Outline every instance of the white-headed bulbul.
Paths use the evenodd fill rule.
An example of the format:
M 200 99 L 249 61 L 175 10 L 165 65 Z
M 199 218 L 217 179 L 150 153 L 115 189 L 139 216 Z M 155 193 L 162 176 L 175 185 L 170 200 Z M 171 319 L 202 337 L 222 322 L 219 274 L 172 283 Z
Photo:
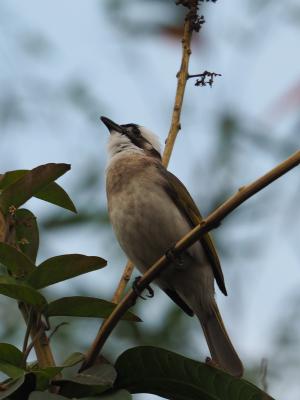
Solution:
M 123 250 L 127 256 L 142 273 L 173 246 L 176 242 L 201 221 L 201 215 L 191 196 L 181 181 L 162 165 L 159 142 L 156 136 L 146 128 L 133 123 L 120 125 L 105 117 L 100 118 L 110 132 L 108 146 L 109 160 L 107 168 L 106 183 L 109 216 L 116 236 Z M 196 314 L 201 324 L 213 360 L 218 366 L 234 376 L 242 376 L 243 366 L 228 336 L 214 298 L 214 279 L 225 296 L 227 294 L 223 275 L 218 257 L 210 235 L 206 234 L 165 269 L 155 281 L 162 290 L 180 307 L 190 316 Z

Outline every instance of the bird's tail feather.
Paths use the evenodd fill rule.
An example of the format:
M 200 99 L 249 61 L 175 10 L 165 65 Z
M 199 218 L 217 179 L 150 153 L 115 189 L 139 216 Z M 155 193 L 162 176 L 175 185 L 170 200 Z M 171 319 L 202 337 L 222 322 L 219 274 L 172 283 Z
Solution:
M 227 333 L 216 303 L 213 301 L 211 308 L 211 312 L 203 313 L 203 311 L 196 312 L 197 315 L 201 323 L 212 358 L 222 369 L 234 376 L 239 377 L 243 376 L 243 365 L 232 344 Z

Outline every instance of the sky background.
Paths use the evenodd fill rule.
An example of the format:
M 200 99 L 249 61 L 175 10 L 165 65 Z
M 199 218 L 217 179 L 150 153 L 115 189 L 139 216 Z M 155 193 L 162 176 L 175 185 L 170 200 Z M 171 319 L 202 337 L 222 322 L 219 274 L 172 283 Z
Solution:
M 101 256 L 109 261 L 107 269 L 55 286 L 52 296 L 82 292 L 109 299 L 126 260 L 118 248 L 105 217 L 105 171 L 107 132 L 98 117 L 104 115 L 120 123 L 134 122 L 150 128 L 164 141 L 169 127 L 181 55 L 180 36 L 175 29 L 183 25 L 179 8 L 168 1 L 72 1 L 2 0 L 0 7 L 0 109 L 1 171 L 34 167 L 49 162 L 64 162 L 72 164 L 72 170 L 59 181 L 69 193 L 83 215 L 88 215 L 86 223 L 70 225 L 69 230 L 54 223 L 68 217 L 64 211 L 36 200 L 27 204 L 39 217 L 43 226 L 39 261 L 54 255 L 73 252 Z M 298 1 L 269 2 L 227 0 L 203 7 L 206 23 L 198 36 L 193 39 L 190 73 L 198 73 L 206 70 L 221 73 L 212 87 L 196 88 L 192 80 L 188 82 L 183 108 L 180 132 L 168 168 L 185 183 L 205 216 L 237 189 L 260 176 L 299 148 L 300 65 L 299 61 L 300 7 Z M 300 270 L 299 265 L 299 169 L 295 169 L 250 200 L 226 219 L 215 234 L 219 248 L 229 296 L 226 298 L 217 292 L 217 300 L 232 340 L 249 372 L 258 370 L 262 357 L 267 358 L 269 367 L 269 392 L 277 399 L 291 400 L 299 397 L 300 387 L 296 380 L 300 365 L 292 350 L 299 341 L 300 327 L 296 312 L 299 301 Z M 154 299 L 138 307 L 146 328 L 155 334 L 172 310 L 168 299 L 157 291 Z M 188 328 L 180 341 L 182 354 L 195 357 L 197 347 L 203 346 L 203 339 L 197 321 L 182 317 L 181 323 Z M 113 358 L 133 343 L 119 330 L 109 351 Z M 85 328 L 85 338 L 80 343 L 83 351 L 95 335 L 97 322 L 77 325 L 78 332 Z M 293 336 L 285 342 L 284 333 L 291 331 Z M 139 399 L 153 399 L 152 395 L 139 395 Z M 21 338 L 15 333 L 12 339 L 17 342 Z M 176 337 L 176 326 L 171 326 L 172 332 Z

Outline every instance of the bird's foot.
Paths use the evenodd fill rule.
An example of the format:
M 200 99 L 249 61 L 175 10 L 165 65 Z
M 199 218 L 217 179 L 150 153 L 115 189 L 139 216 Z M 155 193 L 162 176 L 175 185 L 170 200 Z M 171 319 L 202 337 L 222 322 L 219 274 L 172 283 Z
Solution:
M 175 265 L 178 269 L 180 269 L 184 267 L 184 263 L 182 254 L 176 255 L 174 252 L 174 247 L 172 246 L 166 251 L 165 255 L 168 261 L 169 261 Z
M 137 276 L 134 280 L 133 285 L 132 283 L 132 288 L 135 293 L 137 296 L 138 297 L 144 300 L 146 300 L 146 298 L 145 297 L 141 295 L 141 291 L 138 287 L 138 282 L 140 281 L 141 277 L 142 276 Z M 146 288 L 146 290 L 148 291 L 148 295 L 147 293 L 146 297 L 150 298 L 154 297 L 154 291 L 149 284 Z

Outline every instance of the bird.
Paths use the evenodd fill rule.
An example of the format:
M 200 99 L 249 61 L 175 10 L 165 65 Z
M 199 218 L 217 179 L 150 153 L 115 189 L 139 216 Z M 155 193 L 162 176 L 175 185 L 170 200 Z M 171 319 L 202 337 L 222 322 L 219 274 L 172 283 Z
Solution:
M 133 123 L 119 125 L 103 115 L 101 119 L 110 132 L 108 143 L 108 159 L 106 171 L 106 191 L 109 217 L 116 237 L 121 247 L 131 262 L 143 273 L 163 255 L 171 251 L 173 245 L 201 221 L 202 217 L 194 201 L 183 183 L 162 165 L 160 140 L 152 131 L 143 126 Z M 210 351 L 212 364 L 234 376 L 239 377 L 243 376 L 243 365 L 227 333 L 215 299 L 214 280 L 224 295 L 227 295 L 224 278 L 218 256 L 210 234 L 206 234 L 177 258 L 173 259 L 166 269 L 156 278 L 155 283 L 189 316 L 196 315 L 199 320 Z

